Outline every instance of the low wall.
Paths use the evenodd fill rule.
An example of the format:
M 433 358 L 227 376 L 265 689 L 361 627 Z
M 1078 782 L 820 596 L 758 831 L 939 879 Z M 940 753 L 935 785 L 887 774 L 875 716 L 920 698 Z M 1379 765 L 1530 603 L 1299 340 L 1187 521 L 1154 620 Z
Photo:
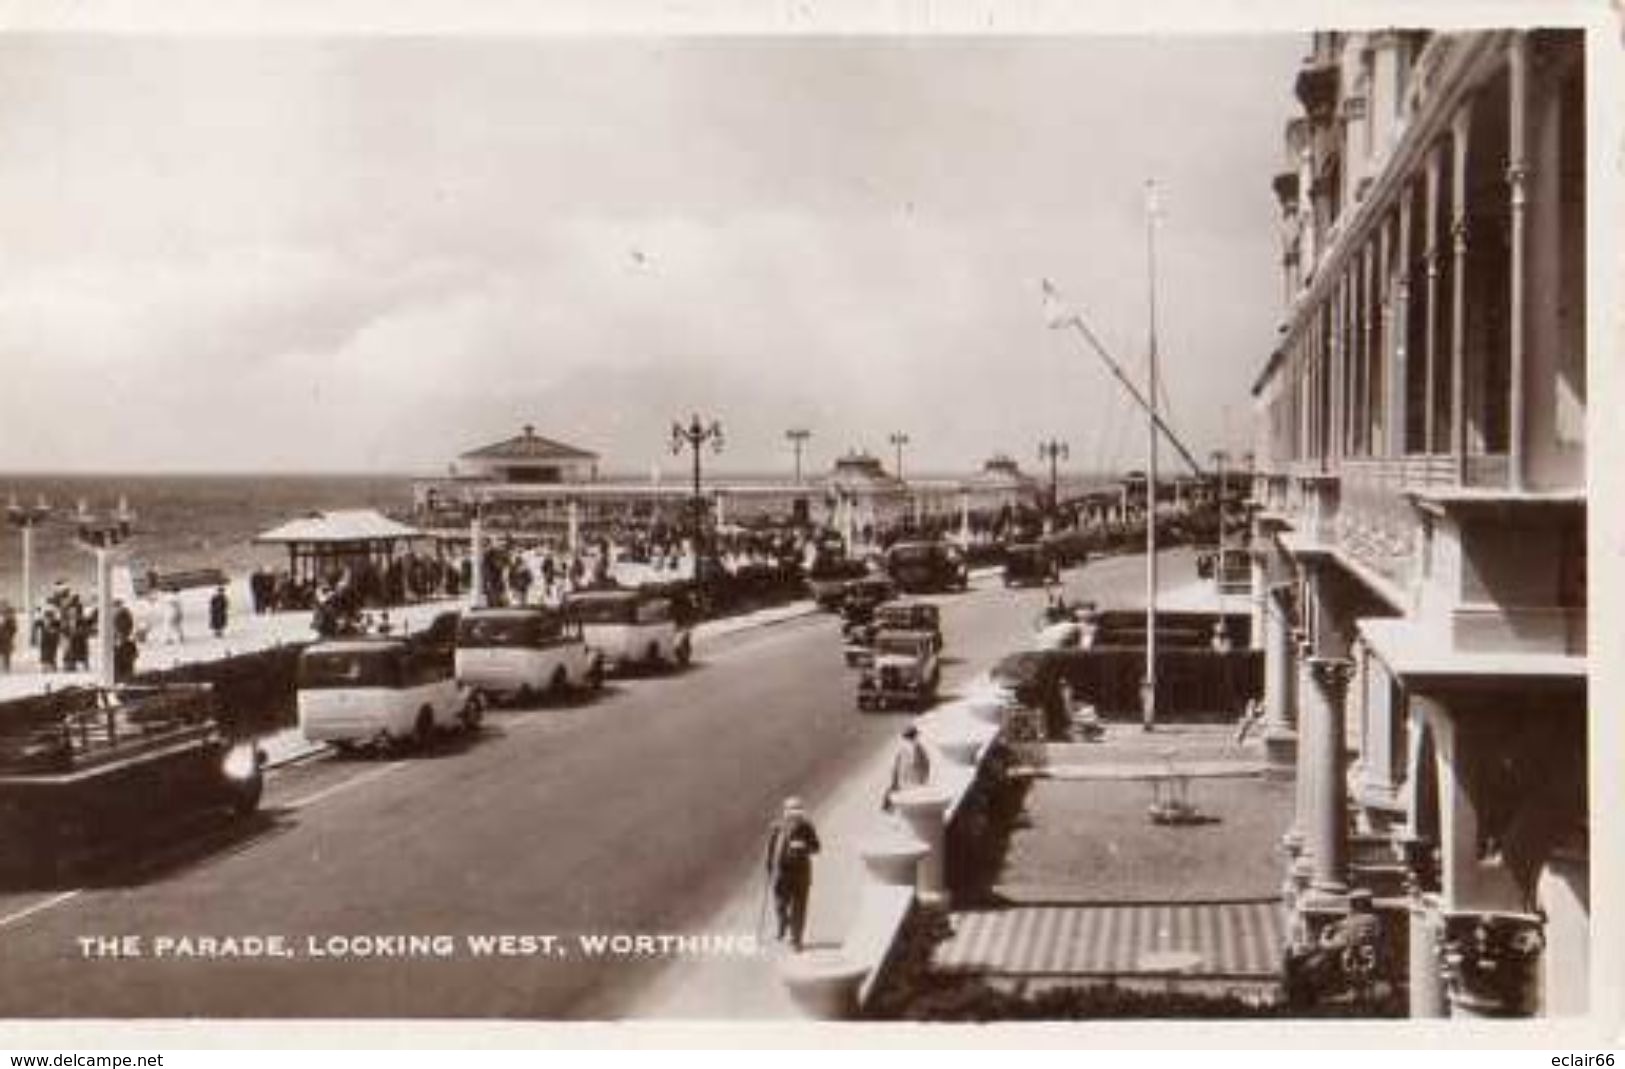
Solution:
M 1144 650 L 1122 648 L 1019 651 L 1002 659 L 991 672 L 993 680 L 1013 690 L 1017 704 L 1041 712 L 1049 739 L 1056 741 L 1068 739 L 1071 725 L 1060 685 L 1063 680 L 1070 685 L 1074 702 L 1091 704 L 1105 719 L 1136 720 L 1141 714 L 1140 688 L 1145 669 Z M 1223 653 L 1194 649 L 1173 649 L 1158 653 L 1158 719 L 1191 722 L 1230 722 L 1237 718 L 1249 700 L 1261 697 L 1263 689 L 1263 653 L 1238 649 Z

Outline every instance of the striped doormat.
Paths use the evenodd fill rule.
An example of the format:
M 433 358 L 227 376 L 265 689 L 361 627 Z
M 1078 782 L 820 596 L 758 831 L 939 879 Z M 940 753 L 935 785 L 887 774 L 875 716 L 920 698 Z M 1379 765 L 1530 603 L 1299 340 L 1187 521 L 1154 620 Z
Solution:
M 1196 956 L 1186 974 L 1192 977 L 1261 978 L 1278 976 L 1285 931 L 1279 898 L 1246 901 L 1029 905 L 952 914 L 954 934 L 936 949 L 935 965 L 1003 975 L 1125 976 L 1149 973 L 1144 956 L 1163 951 L 1190 952 Z

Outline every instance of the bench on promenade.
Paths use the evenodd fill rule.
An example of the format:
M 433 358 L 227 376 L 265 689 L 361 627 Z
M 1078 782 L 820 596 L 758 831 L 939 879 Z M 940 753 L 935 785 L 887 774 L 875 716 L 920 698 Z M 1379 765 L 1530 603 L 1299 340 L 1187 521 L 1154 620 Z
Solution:
M 155 592 L 167 590 L 183 590 L 227 585 L 229 580 L 223 569 L 212 567 L 165 572 L 151 571 L 131 577 L 136 596 L 143 597 Z

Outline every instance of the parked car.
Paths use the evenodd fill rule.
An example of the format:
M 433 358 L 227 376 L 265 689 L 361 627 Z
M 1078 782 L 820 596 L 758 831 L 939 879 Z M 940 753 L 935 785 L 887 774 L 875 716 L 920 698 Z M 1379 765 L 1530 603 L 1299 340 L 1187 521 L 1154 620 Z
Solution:
M 876 634 L 872 648 L 872 657 L 860 669 L 856 704 L 861 710 L 880 709 L 901 705 L 913 708 L 923 708 L 934 699 L 940 680 L 940 664 L 932 634 L 922 631 L 881 631 Z
M 477 730 L 483 716 L 483 695 L 457 681 L 450 644 L 405 638 L 361 637 L 322 640 L 304 649 L 298 662 L 297 699 L 299 726 L 307 739 L 329 743 L 341 751 L 369 745 L 387 750 L 407 741 L 425 747 L 438 733 L 453 728 Z
M 637 667 L 650 668 L 686 666 L 691 658 L 691 632 L 678 624 L 672 600 L 661 594 L 632 589 L 587 591 L 571 595 L 565 609 L 579 621 L 586 644 L 602 656 L 604 672 L 613 672 Z
M 158 686 L 113 688 L 73 687 L 0 704 L 0 865 L 5 876 L 58 877 L 90 855 L 147 835 L 155 825 L 214 814 L 239 819 L 256 811 L 262 795 L 264 754 L 251 741 L 233 738 L 217 698 L 208 684 L 174 684 Z
M 875 608 L 870 623 L 849 628 L 846 635 L 846 661 L 850 667 L 860 667 L 868 658 L 868 653 L 876 635 L 882 631 L 916 631 L 926 633 L 932 637 L 934 653 L 940 653 L 944 644 L 938 606 L 929 602 L 911 599 L 901 599 L 882 603 Z
M 454 670 L 459 684 L 481 695 L 528 702 L 545 693 L 558 698 L 571 691 L 593 691 L 601 686 L 604 673 L 604 656 L 587 644 L 580 619 L 570 610 L 544 606 L 478 609 L 465 613 L 458 624 Z
M 1016 543 L 1006 548 L 1003 570 L 1003 582 L 1006 587 L 1044 585 L 1060 581 L 1060 568 L 1056 559 L 1044 545 L 1039 543 Z
M 885 557 L 885 571 L 901 591 L 912 593 L 939 592 L 968 589 L 968 569 L 962 554 L 953 546 L 940 542 L 915 541 L 898 543 L 888 550 Z

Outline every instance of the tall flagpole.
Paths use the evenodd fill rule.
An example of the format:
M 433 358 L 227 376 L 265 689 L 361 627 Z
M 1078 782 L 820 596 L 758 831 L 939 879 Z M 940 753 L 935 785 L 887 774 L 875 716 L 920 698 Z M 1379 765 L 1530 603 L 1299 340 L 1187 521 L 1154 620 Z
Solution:
M 1146 184 L 1146 233 L 1149 300 L 1148 355 L 1148 448 L 1146 520 L 1146 603 L 1145 677 L 1142 687 L 1142 728 L 1148 732 L 1153 730 L 1156 717 L 1156 629 L 1157 547 L 1155 520 L 1158 472 L 1158 371 L 1157 364 L 1155 231 L 1157 210 L 1155 181 L 1149 179 Z

